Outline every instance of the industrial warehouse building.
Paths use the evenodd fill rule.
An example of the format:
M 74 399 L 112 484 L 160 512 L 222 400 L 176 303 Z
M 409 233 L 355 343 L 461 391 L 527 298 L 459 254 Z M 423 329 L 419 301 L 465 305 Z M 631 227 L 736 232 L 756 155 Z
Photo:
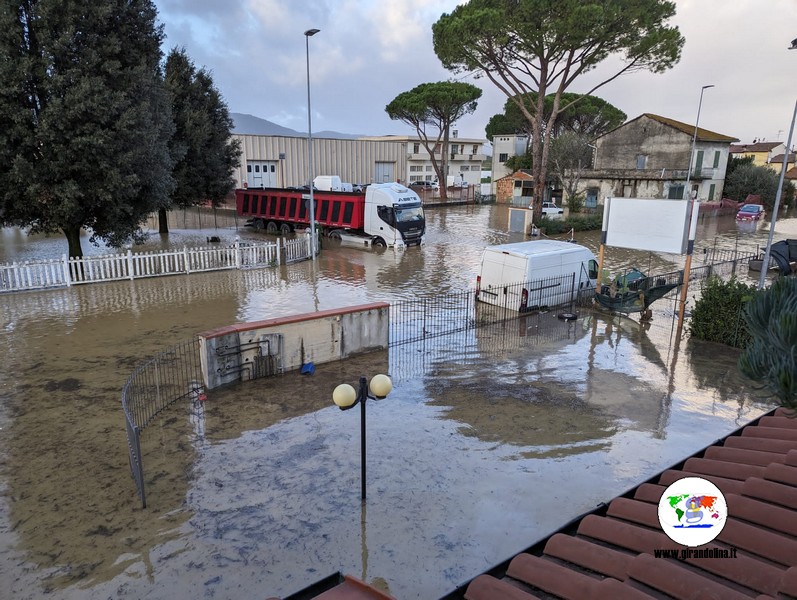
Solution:
M 406 136 L 384 136 L 352 139 L 312 138 L 313 174 L 318 175 L 339 175 L 343 181 L 358 184 L 378 183 L 396 181 L 406 184 L 416 181 L 436 179 L 430 157 L 418 138 Z M 232 137 L 240 141 L 242 153 L 239 166 L 235 173 L 236 187 L 288 187 L 308 184 L 308 140 L 304 137 L 242 134 L 236 133 Z M 475 185 L 481 181 L 481 164 L 485 157 L 483 150 L 484 139 L 467 139 L 452 137 L 449 146 L 449 175 L 464 183 Z

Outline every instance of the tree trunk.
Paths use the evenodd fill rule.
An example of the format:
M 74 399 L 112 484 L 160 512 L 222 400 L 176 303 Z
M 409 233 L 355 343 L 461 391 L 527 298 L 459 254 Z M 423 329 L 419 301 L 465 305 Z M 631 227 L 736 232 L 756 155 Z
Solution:
M 164 208 L 160 208 L 158 211 L 159 233 L 162 234 L 168 234 L 169 232 L 167 218 L 167 210 Z
M 75 257 L 79 258 L 83 256 L 83 254 L 80 239 L 80 226 L 71 226 L 69 227 L 63 227 L 62 230 L 66 237 L 68 242 L 68 255 L 70 258 Z
M 444 130 L 444 135 L 441 158 L 442 166 L 442 178 L 440 182 L 440 195 L 443 200 L 447 200 L 447 183 L 449 163 L 448 157 L 449 155 L 449 124 L 446 124 Z

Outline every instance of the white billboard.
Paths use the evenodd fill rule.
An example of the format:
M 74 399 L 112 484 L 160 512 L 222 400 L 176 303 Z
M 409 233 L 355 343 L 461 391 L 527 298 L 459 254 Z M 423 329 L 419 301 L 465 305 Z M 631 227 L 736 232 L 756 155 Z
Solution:
M 608 246 L 677 254 L 691 253 L 689 241 L 694 239 L 697 223 L 698 210 L 696 204 L 691 214 L 692 201 L 685 200 L 648 199 L 617 197 L 605 199 L 602 242 Z

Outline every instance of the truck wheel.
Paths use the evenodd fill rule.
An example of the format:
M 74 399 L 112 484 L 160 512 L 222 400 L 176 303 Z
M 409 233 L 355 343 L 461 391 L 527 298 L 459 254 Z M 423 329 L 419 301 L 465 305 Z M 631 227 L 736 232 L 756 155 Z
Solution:
M 292 231 L 292 229 L 290 225 L 286 223 L 284 223 L 280 225 L 280 234 L 284 236 L 289 235 Z
M 261 219 L 254 219 L 253 224 L 255 230 L 261 231 L 263 230 L 265 226 L 263 220 Z
M 277 223 L 273 221 L 269 221 L 266 225 L 266 232 L 269 234 L 275 235 L 277 233 L 278 229 Z
M 341 240 L 341 231 L 339 230 L 333 230 L 328 233 L 328 236 L 330 239 Z
M 373 241 L 372 245 L 375 247 L 382 248 L 386 248 L 387 246 L 386 242 L 380 237 L 378 237 Z

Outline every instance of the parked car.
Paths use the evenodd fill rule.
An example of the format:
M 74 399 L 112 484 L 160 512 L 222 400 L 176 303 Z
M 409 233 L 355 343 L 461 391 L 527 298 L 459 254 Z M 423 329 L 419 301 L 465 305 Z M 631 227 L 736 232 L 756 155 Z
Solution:
M 764 206 L 759 204 L 744 204 L 737 213 L 736 220 L 741 221 L 753 221 L 763 219 L 765 212 Z
M 409 186 L 415 188 L 419 188 L 423 190 L 439 190 L 439 186 L 436 182 L 425 180 L 421 181 L 411 182 Z
M 543 202 L 542 209 L 542 214 L 548 216 L 563 215 L 564 211 L 553 202 Z

